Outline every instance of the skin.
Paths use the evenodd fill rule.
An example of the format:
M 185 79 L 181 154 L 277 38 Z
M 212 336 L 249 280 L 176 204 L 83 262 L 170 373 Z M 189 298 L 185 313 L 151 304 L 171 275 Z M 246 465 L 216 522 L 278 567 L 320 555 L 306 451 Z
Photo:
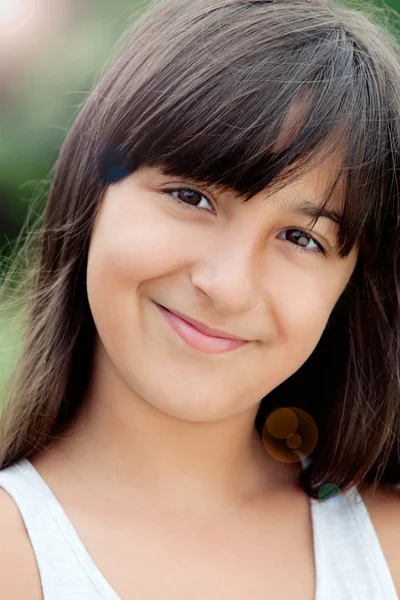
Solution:
M 216 189 L 198 189 L 195 197 L 204 211 L 187 210 L 164 192 L 193 186 L 193 182 L 167 177 L 155 168 L 139 170 L 105 192 L 92 233 L 87 269 L 87 293 L 97 332 L 90 385 L 68 433 L 30 459 L 63 506 L 94 561 L 119 595 L 127 598 L 145 589 L 148 597 L 221 597 L 221 593 L 235 600 L 251 594 L 258 598 L 267 579 L 271 597 L 315 598 L 315 572 L 310 502 L 297 481 L 302 467 L 275 460 L 264 447 L 253 424 L 262 398 L 303 366 L 319 342 L 334 307 L 349 282 L 357 262 L 357 247 L 345 261 L 339 258 L 335 244 L 335 224 L 322 218 L 311 233 L 328 251 L 327 255 L 297 251 L 298 239 L 288 229 L 308 229 L 309 219 L 294 212 L 296 205 L 306 199 L 316 202 L 330 185 L 337 164 L 334 155 L 318 168 L 274 194 L 265 191 L 245 205 Z M 206 355 L 187 346 L 164 319 L 154 302 L 252 342 L 228 354 Z M 399 548 L 400 508 L 393 495 L 382 490 L 378 497 L 366 490 L 363 495 L 397 588 L 400 594 Z M 36 565 L 25 530 L 22 534 L 30 559 L 31 575 L 40 596 Z M 340 211 L 341 197 L 332 197 L 329 207 Z M 243 579 L 231 578 L 239 563 Z M 171 195 L 187 201 L 190 196 L 176 191 Z M 192 582 L 202 581 L 195 596 Z M 209 562 L 219 548 L 218 560 Z M 316 248 L 311 240 L 306 248 Z
M 316 202 L 331 183 L 336 164 L 334 155 L 319 167 L 272 195 L 265 191 L 244 205 L 227 192 L 201 188 L 195 197 L 203 210 L 189 210 L 164 193 L 194 182 L 165 176 L 156 168 L 138 170 L 118 184 L 107 188 L 92 233 L 87 269 L 87 294 L 98 333 L 90 387 L 75 421 L 62 445 L 64 470 L 66 456 L 92 490 L 118 489 L 127 504 L 134 502 L 197 512 L 234 510 L 256 496 L 279 489 L 296 488 L 300 465 L 280 463 L 267 453 L 253 425 L 262 398 L 299 369 L 317 346 L 334 306 L 347 285 L 357 261 L 356 249 L 347 260 L 339 259 L 335 245 L 336 224 L 325 218 L 318 221 L 311 235 L 328 250 L 327 257 L 310 251 L 317 246 L 310 240 L 306 251 L 298 252 L 298 241 L 288 234 L 288 229 L 308 228 L 310 218 L 294 213 L 295 206 L 305 199 Z M 246 346 L 221 355 L 209 355 L 189 347 L 172 329 L 153 302 L 250 341 Z M 187 201 L 190 196 L 175 191 L 173 196 Z M 339 208 L 341 200 L 337 195 L 329 206 Z

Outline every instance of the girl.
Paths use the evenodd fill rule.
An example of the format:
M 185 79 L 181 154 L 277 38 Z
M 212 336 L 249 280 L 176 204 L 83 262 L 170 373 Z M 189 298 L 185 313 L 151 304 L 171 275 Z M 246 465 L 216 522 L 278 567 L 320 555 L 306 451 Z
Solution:
M 152 4 L 119 57 L 84 105 L 60 151 L 39 237 L 29 237 L 22 254 L 34 257 L 23 351 L 1 415 L 0 575 L 3 597 L 54 600 L 111 599 L 310 600 L 396 600 L 400 587 L 400 504 L 395 487 L 400 479 L 400 395 L 399 226 L 400 66 L 397 46 L 389 32 L 358 11 L 317 0 L 166 0 Z

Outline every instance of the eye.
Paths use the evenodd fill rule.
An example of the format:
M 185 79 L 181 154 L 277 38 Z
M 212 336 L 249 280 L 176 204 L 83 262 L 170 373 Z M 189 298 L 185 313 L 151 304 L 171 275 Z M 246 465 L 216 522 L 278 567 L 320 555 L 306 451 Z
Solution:
M 212 204 L 207 198 L 206 196 L 199 191 L 191 188 L 185 188 L 176 188 L 168 190 L 166 189 L 162 191 L 176 202 L 181 205 L 185 208 L 197 210 L 204 210 L 215 213 L 215 210 Z M 178 198 L 172 194 L 177 193 L 182 197 Z M 207 207 L 207 204 L 211 209 L 210 211 Z
M 178 187 L 180 188 L 166 189 L 161 191 L 171 199 L 183 207 L 192 210 L 211 212 L 216 214 L 215 209 L 210 200 L 201 192 L 193 188 L 187 187 Z M 285 234 L 289 234 L 289 239 L 287 239 L 295 248 L 299 252 L 310 254 L 327 255 L 326 249 L 309 233 L 301 229 L 295 228 L 291 228 L 280 233 Z M 178 198 L 173 195 L 174 193 L 181 194 L 181 198 Z M 207 207 L 207 205 L 211 207 L 211 211 Z M 311 243 L 311 247 L 308 245 Z
M 296 250 L 300 252 L 312 253 L 326 255 L 327 253 L 326 249 L 310 234 L 301 229 L 291 228 L 293 229 L 288 229 L 282 232 L 281 233 L 287 236 L 286 239 L 295 246 Z M 309 246 L 310 242 L 313 245 Z M 299 242 L 298 244 L 295 242 Z

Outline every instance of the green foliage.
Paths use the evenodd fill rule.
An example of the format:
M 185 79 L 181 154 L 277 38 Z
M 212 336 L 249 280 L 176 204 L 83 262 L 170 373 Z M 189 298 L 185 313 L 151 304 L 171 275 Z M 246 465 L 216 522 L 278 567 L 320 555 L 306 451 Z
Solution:
M 116 0 L 112 2 L 87 0 L 79 1 L 67 25 L 63 26 L 56 36 L 49 36 L 49 41 L 42 44 L 39 50 L 34 50 L 31 57 L 7 87 L 7 92 L 0 100 L 0 233 L 13 236 L 17 234 L 25 217 L 30 200 L 40 182 L 47 179 L 68 130 L 104 64 L 108 60 L 127 25 L 133 20 L 133 16 L 149 3 L 144 0 Z M 0 248 L 6 244 L 8 238 L 0 242 Z

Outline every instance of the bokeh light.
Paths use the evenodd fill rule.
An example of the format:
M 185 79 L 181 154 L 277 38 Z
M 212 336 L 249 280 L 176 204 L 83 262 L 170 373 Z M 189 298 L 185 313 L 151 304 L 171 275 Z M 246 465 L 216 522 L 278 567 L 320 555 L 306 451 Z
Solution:
M 264 425 L 262 433 L 262 439 L 265 448 L 272 457 L 281 462 L 290 463 L 295 463 L 300 462 L 308 457 L 312 453 L 316 446 L 318 439 L 318 429 L 312 417 L 306 412 L 301 409 L 294 407 L 287 407 L 285 408 L 279 408 L 271 412 Z
M 333 483 L 323 484 L 320 489 L 318 495 L 319 500 L 322 501 L 330 500 L 332 503 L 336 503 L 340 502 L 342 494 L 340 487 Z
M 35 17 L 36 0 L 1 0 L 0 5 L 0 36 L 13 34 L 17 30 L 22 29 L 29 25 L 29 21 Z

